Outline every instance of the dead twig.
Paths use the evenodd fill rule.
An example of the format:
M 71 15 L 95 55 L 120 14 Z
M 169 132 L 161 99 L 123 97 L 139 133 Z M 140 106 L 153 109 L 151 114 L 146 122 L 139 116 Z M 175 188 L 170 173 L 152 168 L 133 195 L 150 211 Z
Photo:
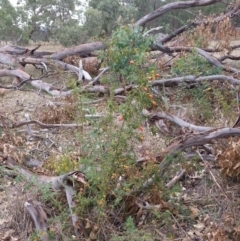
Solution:
M 178 172 L 174 178 L 169 182 L 166 184 L 167 189 L 168 188 L 172 188 L 183 176 L 186 172 L 185 168 L 184 170 L 183 168 L 182 170 Z

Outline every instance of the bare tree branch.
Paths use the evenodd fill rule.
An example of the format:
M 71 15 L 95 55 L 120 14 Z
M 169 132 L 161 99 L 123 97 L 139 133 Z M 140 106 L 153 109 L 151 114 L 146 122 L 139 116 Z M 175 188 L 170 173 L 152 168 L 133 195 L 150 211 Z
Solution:
M 204 50 L 199 48 L 193 47 L 173 47 L 161 46 L 156 44 L 156 45 L 153 47 L 165 53 L 170 53 L 186 51 L 187 52 L 194 51 L 194 50 L 203 57 L 209 62 L 215 66 L 223 69 L 228 72 L 232 72 L 235 73 L 239 72 L 239 70 L 235 68 L 231 67 L 228 66 L 228 67 L 225 66 L 215 58 L 213 57 L 208 53 Z
M 103 46 L 102 42 L 95 42 L 93 43 L 89 43 L 80 45 L 76 47 L 69 48 L 65 50 L 59 51 L 51 55 L 50 56 L 51 59 L 58 60 L 64 59 L 66 57 L 70 55 L 81 53 L 87 53 L 91 52 L 95 50 L 100 50 L 104 48 L 104 44 Z
M 163 79 L 151 81 L 148 82 L 150 86 L 162 86 L 169 87 L 178 85 L 182 83 L 190 84 L 191 83 L 199 83 L 203 81 L 212 81 L 216 80 L 221 81 L 221 82 L 226 81 L 234 85 L 240 85 L 240 80 L 232 77 L 231 76 L 221 75 L 216 75 L 204 76 L 200 77 L 198 76 L 190 75 L 188 76 L 178 77 L 167 79 Z
M 209 23 L 214 24 L 212 23 L 216 24 L 226 18 L 230 17 L 230 18 L 234 16 L 234 14 L 238 11 L 240 7 L 240 3 L 239 3 L 235 5 L 233 9 L 232 9 L 226 13 L 215 18 L 209 22 L 208 19 L 206 21 L 205 19 L 201 21 L 194 21 L 183 26 L 177 29 L 172 33 L 168 35 L 161 40 L 161 43 L 164 44 L 168 42 L 172 39 L 178 35 L 182 33 L 188 29 L 192 27 L 196 27 L 201 24 L 208 25 Z
M 10 70 L 2 69 L 4 70 L 0 70 L 0 76 L 14 76 L 20 79 L 21 81 L 15 88 L 17 88 L 21 86 L 27 82 L 31 82 L 29 83 L 36 88 L 40 89 L 45 91 L 51 95 L 56 96 L 66 96 L 71 94 L 72 92 L 72 90 L 66 91 L 62 91 L 57 89 L 53 86 L 47 83 L 46 83 L 39 79 L 32 80 L 30 75 L 27 73 L 21 70 Z M 14 86 L 9 87 L 7 86 L 3 86 L 3 88 L 10 89 L 14 88 L 13 87 Z
M 209 143 L 213 140 L 217 140 L 217 139 L 230 137 L 235 136 L 240 136 L 240 129 L 236 128 L 232 128 L 226 127 L 227 128 L 223 128 L 215 129 L 197 134 L 192 134 L 187 136 L 181 140 L 173 143 L 173 144 L 166 148 L 164 155 L 165 156 L 164 160 L 160 163 L 159 168 L 160 170 L 159 175 L 162 177 L 166 171 L 166 169 L 171 163 L 174 158 L 177 154 L 190 147 L 195 146 L 203 145 Z M 169 159 L 169 154 L 172 158 Z
M 219 2 L 222 0 L 196 0 L 194 1 L 183 1 L 170 3 L 163 6 L 159 8 L 153 12 L 146 15 L 137 21 L 134 25 L 137 26 L 143 26 L 148 22 L 153 20 L 154 19 L 159 17 L 172 10 L 180 9 L 184 9 L 193 7 L 197 7 L 211 5 Z
M 202 126 L 197 126 L 193 124 L 187 122 L 173 115 L 162 112 L 157 112 L 159 113 L 155 113 L 149 118 L 154 120 L 159 119 L 166 119 L 172 122 L 173 122 L 181 127 L 185 127 L 193 130 L 201 132 L 208 131 L 214 128 Z
M 32 124 L 36 124 L 40 126 L 40 127 L 47 128 L 62 128 L 60 127 L 69 128 L 75 128 L 84 126 L 81 124 L 46 124 L 41 122 L 37 120 L 28 120 L 30 121 L 15 122 L 14 124 L 14 122 L 7 126 L 4 124 L 0 123 L 0 127 L 5 128 L 17 128 L 26 125 Z M 85 115 L 85 118 L 98 118 L 102 117 L 102 115 Z

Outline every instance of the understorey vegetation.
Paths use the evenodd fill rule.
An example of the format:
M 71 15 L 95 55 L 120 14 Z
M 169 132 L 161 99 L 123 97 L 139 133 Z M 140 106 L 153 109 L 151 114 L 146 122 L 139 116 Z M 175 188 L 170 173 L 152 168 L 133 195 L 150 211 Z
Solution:
M 27 11 L 41 11 L 37 22 L 32 14 L 28 27 L 19 41 L 30 45 L 3 44 L 0 48 L 0 92 L 2 104 L 0 108 L 0 213 L 0 236 L 4 240 L 39 240 L 43 241 L 58 240 L 103 240 L 120 241 L 129 240 L 144 241 L 157 240 L 166 241 L 171 240 L 236 241 L 240 239 L 239 208 L 240 143 L 239 90 L 239 31 L 236 26 L 240 8 L 240 1 L 226 3 L 219 0 L 201 0 L 197 1 L 160 1 L 158 8 L 151 9 L 152 0 L 149 4 L 149 12 L 145 13 L 143 3 L 136 1 L 90 1 L 86 13 L 86 22 L 81 26 L 77 25 L 87 37 L 84 44 L 77 45 L 75 34 L 69 43 L 68 40 L 75 25 L 71 25 L 67 16 L 75 9 L 69 2 L 68 11 L 58 10 L 60 15 L 56 18 L 67 34 L 50 24 L 50 18 L 46 23 L 56 36 L 63 36 L 57 42 L 50 37 L 48 44 L 42 42 L 38 45 L 30 41 L 40 38 L 33 27 L 48 14 L 29 1 L 22 1 L 18 11 L 26 7 L 23 2 L 29 3 Z M 99 21 L 94 41 L 87 27 Z M 135 12 L 136 6 L 143 11 L 141 17 Z M 179 10 L 184 10 L 195 18 L 187 17 Z M 127 18 L 113 20 L 120 13 Z M 71 47 L 63 49 L 64 40 Z M 47 2 L 41 6 L 49 7 Z M 161 35 L 163 29 L 167 34 Z

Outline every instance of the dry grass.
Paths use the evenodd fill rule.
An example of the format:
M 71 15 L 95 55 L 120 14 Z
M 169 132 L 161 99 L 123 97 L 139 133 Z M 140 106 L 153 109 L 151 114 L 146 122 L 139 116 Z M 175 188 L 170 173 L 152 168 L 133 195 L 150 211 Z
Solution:
M 24 204 L 27 200 L 36 199 L 36 195 L 33 194 L 33 192 L 27 192 L 23 191 L 24 183 L 19 183 L 15 184 L 13 183 L 9 183 L 6 188 L 4 192 L 4 199 L 0 196 L 1 210 L 1 219 L 3 222 L 0 226 L 0 234 L 2 234 L 1 238 L 6 237 L 2 240 L 10 240 L 7 238 L 14 237 L 21 237 L 20 240 L 28 240 L 29 235 L 34 232 L 34 226 L 31 219 L 29 215 L 24 207 Z

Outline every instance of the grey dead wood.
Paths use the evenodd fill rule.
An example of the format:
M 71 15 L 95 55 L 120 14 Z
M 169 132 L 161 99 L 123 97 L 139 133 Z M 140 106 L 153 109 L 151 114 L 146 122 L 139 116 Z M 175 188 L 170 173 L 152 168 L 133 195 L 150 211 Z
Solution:
M 92 52 L 96 50 L 100 50 L 104 48 L 104 46 L 102 42 L 93 42 L 95 43 L 90 43 L 84 44 L 74 47 L 70 48 L 60 51 L 57 52 L 51 55 L 50 56 L 51 59 L 59 60 L 63 59 L 68 56 L 81 53 L 88 53 Z
M 224 128 L 218 128 L 207 131 L 200 133 L 193 134 L 189 134 L 184 137 L 180 140 L 173 143 L 165 149 L 165 151 L 157 156 L 157 159 L 162 159 L 161 163 L 159 165 L 159 172 L 157 176 L 153 176 L 144 183 L 143 186 L 145 188 L 149 187 L 154 181 L 157 177 L 158 177 L 162 178 L 166 172 L 168 167 L 173 161 L 175 157 L 180 154 L 184 150 L 193 146 L 201 146 L 212 142 L 218 139 L 232 137 L 236 136 L 240 136 L 240 129 L 236 128 L 232 128 L 226 127 Z
M 61 97 L 69 95 L 72 93 L 72 90 L 66 91 L 62 91 L 57 89 L 53 86 L 50 84 L 43 82 L 41 79 L 37 80 L 39 79 L 32 80 L 30 75 L 27 73 L 23 71 L 18 69 L 16 70 L 12 70 L 2 69 L 4 70 L 0 70 L 0 76 L 12 76 L 16 77 L 20 80 L 18 85 L 20 86 L 24 83 L 28 82 L 34 87 L 41 91 L 42 90 L 43 90 L 50 94 L 50 95 L 57 96 Z M 14 86 L 6 86 L 6 88 L 11 88 L 15 89 L 18 87 Z M 3 88 L 4 88 L 3 84 L 2 87 Z
M 9 156 L 4 156 L 3 159 L 5 165 L 9 168 L 13 169 L 23 176 L 27 181 L 31 181 L 38 184 L 49 184 L 54 191 L 65 191 L 65 193 L 69 207 L 75 232 L 76 237 L 80 239 L 80 233 L 81 231 L 86 238 L 86 234 L 83 226 L 79 218 L 75 213 L 73 209 L 76 207 L 76 202 L 75 204 L 74 198 L 76 194 L 76 191 L 72 183 L 75 181 L 84 185 L 87 183 L 85 176 L 85 174 L 80 171 L 72 171 L 59 176 L 52 176 L 36 175 L 32 173 L 20 165 L 16 162 Z M 44 212 L 40 205 L 35 205 L 34 207 L 33 203 L 25 202 L 25 207 L 28 211 L 33 219 L 37 230 L 41 231 L 42 235 L 40 236 L 43 241 L 48 241 L 47 230 L 48 225 L 47 224 L 47 220 Z
M 154 87 L 155 86 L 160 86 L 171 87 L 186 83 L 184 84 L 188 85 L 186 84 L 200 83 L 204 81 L 210 81 L 208 82 L 217 81 L 215 80 L 222 82 L 226 81 L 227 82 L 234 85 L 240 85 L 240 80 L 236 78 L 230 76 L 224 75 L 218 75 L 202 76 L 202 77 L 191 75 L 187 75 L 189 76 L 177 77 L 173 78 L 163 79 L 156 80 L 149 82 L 149 85 Z
M 228 66 L 226 66 L 223 64 L 216 58 L 210 55 L 209 53 L 202 49 L 194 47 L 181 47 L 183 46 L 177 47 L 171 47 L 163 46 L 158 44 L 154 44 L 156 50 L 157 49 L 165 53 L 169 53 L 182 52 L 190 52 L 195 51 L 209 62 L 215 66 L 224 70 L 228 72 L 238 73 L 239 71 L 238 69 Z
M 188 128 L 190 130 L 192 130 L 200 132 L 208 131 L 214 128 L 210 127 L 204 126 L 198 126 L 185 121 L 179 118 L 178 117 L 168 113 L 162 112 L 156 112 L 158 113 L 153 113 L 150 118 L 151 119 L 157 121 L 155 120 L 161 119 L 165 119 L 170 121 L 176 124 L 181 127 Z

